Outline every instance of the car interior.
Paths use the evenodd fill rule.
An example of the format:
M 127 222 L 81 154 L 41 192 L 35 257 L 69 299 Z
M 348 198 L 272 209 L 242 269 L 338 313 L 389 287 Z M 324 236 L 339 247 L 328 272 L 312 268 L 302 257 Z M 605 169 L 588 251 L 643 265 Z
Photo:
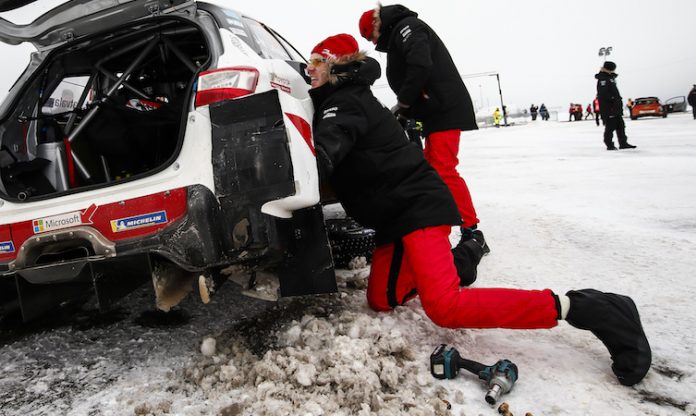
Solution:
M 182 141 L 196 76 L 210 61 L 210 51 L 206 40 L 200 29 L 184 20 L 173 18 L 161 18 L 111 31 L 53 51 L 33 74 L 0 126 L 0 192 L 6 198 L 20 200 L 40 198 L 140 177 L 162 170 L 176 155 Z

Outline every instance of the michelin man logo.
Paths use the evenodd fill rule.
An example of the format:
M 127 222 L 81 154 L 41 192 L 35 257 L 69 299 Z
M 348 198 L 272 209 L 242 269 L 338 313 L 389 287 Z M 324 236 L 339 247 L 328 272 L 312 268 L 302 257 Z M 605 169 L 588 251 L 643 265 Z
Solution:
M 119 232 L 126 231 L 138 228 L 153 226 L 159 224 L 167 223 L 166 211 L 158 211 L 160 212 L 149 213 L 131 217 L 114 220 L 110 220 L 112 231 L 115 232 Z

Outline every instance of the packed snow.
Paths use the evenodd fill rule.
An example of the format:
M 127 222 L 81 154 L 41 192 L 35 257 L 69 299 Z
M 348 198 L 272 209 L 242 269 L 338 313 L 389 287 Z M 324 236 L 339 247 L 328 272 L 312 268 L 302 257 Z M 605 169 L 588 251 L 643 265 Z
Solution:
M 507 357 L 519 367 L 519 379 L 510 393 L 502 396 L 514 415 L 696 415 L 696 315 L 693 298 L 696 286 L 696 121 L 684 112 L 661 119 L 627 120 L 627 134 L 637 150 L 605 151 L 601 129 L 592 121 L 568 122 L 540 121 L 504 128 L 490 128 L 463 134 L 460 169 L 469 184 L 491 252 L 481 263 L 476 287 L 550 288 L 558 292 L 589 287 L 629 295 L 636 301 L 653 351 L 653 367 L 644 380 L 632 388 L 621 386 L 612 374 L 607 350 L 591 333 L 575 329 L 563 322 L 552 330 L 455 330 L 438 328 L 429 321 L 417 300 L 390 313 L 373 313 L 366 304 L 365 290 L 369 267 L 362 258 L 351 263 L 352 270 L 338 270 L 339 294 L 267 302 L 241 295 L 233 282 L 221 287 L 206 306 L 191 295 L 167 314 L 154 312 L 151 292 L 145 287 L 126 298 L 115 312 L 102 316 L 84 310 L 24 328 L 5 328 L 0 334 L 0 414 L 13 415 L 498 415 L 497 408 L 484 402 L 485 386 L 475 375 L 462 371 L 455 380 L 434 380 L 429 371 L 429 355 L 440 342 L 456 347 L 463 357 L 490 364 Z

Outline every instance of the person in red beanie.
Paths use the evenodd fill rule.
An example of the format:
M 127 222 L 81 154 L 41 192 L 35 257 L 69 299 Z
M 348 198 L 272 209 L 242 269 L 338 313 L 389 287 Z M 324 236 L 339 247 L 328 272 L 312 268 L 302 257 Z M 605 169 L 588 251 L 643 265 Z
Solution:
M 389 85 L 397 97 L 398 102 L 394 109 L 395 115 L 420 121 L 426 138 L 424 149 L 425 157 L 441 176 L 454 197 L 463 220 L 462 238 L 454 251 L 455 257 L 466 253 L 471 257 L 472 269 L 475 278 L 475 269 L 482 257 L 490 251 L 482 232 L 477 229 L 479 221 L 467 184 L 457 170 L 460 136 L 460 131 L 478 129 L 471 98 L 445 45 L 433 30 L 419 18 L 416 13 L 401 5 L 389 5 L 366 11 L 359 19 L 359 29 L 362 36 L 376 45 L 376 50 L 387 53 L 387 66 L 386 73 Z
M 345 33 L 322 40 L 312 50 L 307 70 L 311 80 L 310 96 L 314 104 L 313 135 L 320 176 L 331 184 L 346 213 L 363 225 L 376 231 L 376 247 L 368 280 L 367 299 L 371 308 L 377 311 L 388 311 L 418 296 L 426 314 L 437 325 L 450 328 L 505 328 L 522 329 L 553 328 L 561 318 L 578 328 L 592 331 L 607 347 L 613 360 L 612 370 L 622 384 L 633 385 L 643 379 L 651 366 L 651 350 L 641 324 L 636 306 L 630 297 L 588 289 L 572 291 L 558 296 L 550 290 L 527 290 L 496 288 L 460 288 L 460 280 L 455 267 L 448 237 L 452 225 L 462 223 L 455 201 L 442 179 L 425 159 L 419 148 L 408 141 L 398 121 L 372 94 L 370 87 L 380 75 L 379 63 L 359 50 L 356 40 Z

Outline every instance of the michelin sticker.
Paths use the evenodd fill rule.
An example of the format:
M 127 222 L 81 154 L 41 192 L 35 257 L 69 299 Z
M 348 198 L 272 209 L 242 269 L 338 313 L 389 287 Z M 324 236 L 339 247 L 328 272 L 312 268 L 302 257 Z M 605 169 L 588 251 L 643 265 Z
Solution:
M 74 212 L 38 219 L 32 220 L 33 232 L 36 234 L 67 228 L 83 224 L 82 220 L 81 211 Z
M 138 228 L 153 226 L 159 224 L 167 223 L 166 211 L 161 211 L 125 218 L 110 221 L 111 227 L 113 232 L 119 232 L 126 231 Z
M 4 242 L 0 242 L 0 254 L 4 254 L 16 252 L 12 241 L 6 241 Z

